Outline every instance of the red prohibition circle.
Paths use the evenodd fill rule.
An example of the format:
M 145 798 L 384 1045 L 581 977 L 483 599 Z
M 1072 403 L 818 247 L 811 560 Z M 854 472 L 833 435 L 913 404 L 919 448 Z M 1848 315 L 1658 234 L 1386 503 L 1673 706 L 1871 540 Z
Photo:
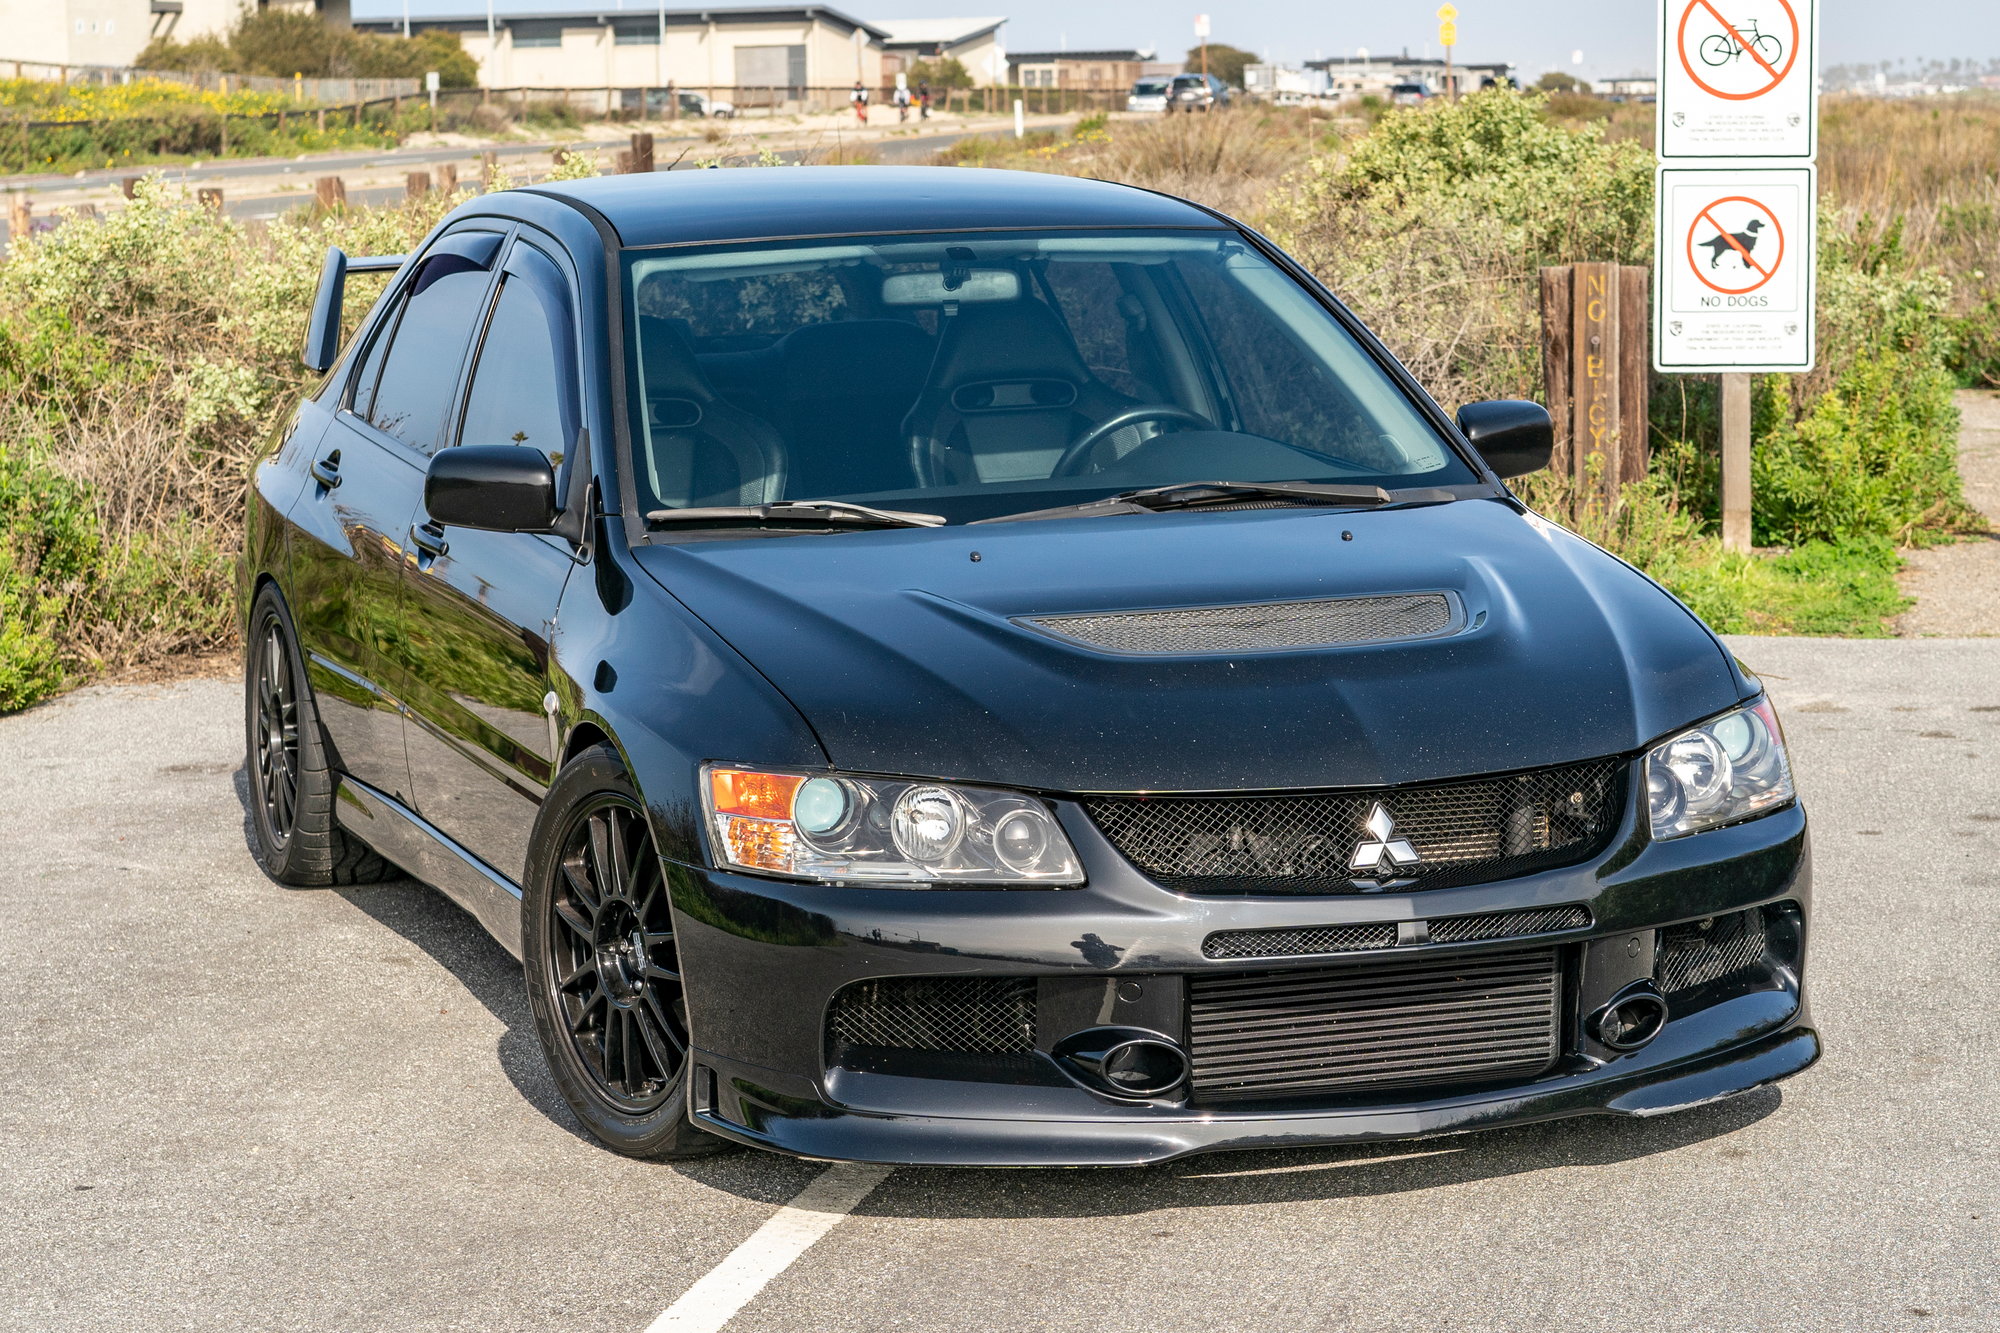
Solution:
M 1693 224 L 1689 227 L 1686 242 L 1686 251 L 1690 269 L 1699 281 L 1713 290 L 1726 295 L 1740 295 L 1755 291 L 1770 281 L 1776 274 L 1784 258 L 1785 242 L 1781 224 L 1774 212 L 1757 200 L 1744 196 L 1727 196 L 1713 201 L 1698 212 Z M 1703 274 L 1694 256 L 1694 234 L 1704 216 L 1708 216 L 1713 208 L 1732 202 L 1745 203 L 1761 212 L 1769 219 L 1778 239 L 1778 248 L 1767 271 L 1756 265 L 1764 274 L 1758 281 L 1746 287 L 1734 288 L 1722 286 L 1710 281 Z M 1710 221 L 1723 236 L 1729 234 L 1720 222 L 1711 217 Z
M 1677 54 L 1684 70 L 1695 84 L 1711 95 L 1728 100 L 1750 100 L 1770 92 L 1781 84 L 1795 64 L 1798 49 L 1800 29 L 1797 16 L 1788 0 L 1777 0 L 1791 25 L 1791 41 L 1788 46 L 1785 64 L 1765 86 L 1749 92 L 1733 93 L 1718 89 L 1705 82 L 1689 62 L 1687 44 L 1687 26 L 1696 9 L 1706 9 L 1723 24 L 1726 33 L 1735 33 L 1734 29 L 1710 0 L 1690 0 L 1683 13 L 1677 32 Z M 1745 48 L 1745 53 L 1762 63 L 1751 46 Z

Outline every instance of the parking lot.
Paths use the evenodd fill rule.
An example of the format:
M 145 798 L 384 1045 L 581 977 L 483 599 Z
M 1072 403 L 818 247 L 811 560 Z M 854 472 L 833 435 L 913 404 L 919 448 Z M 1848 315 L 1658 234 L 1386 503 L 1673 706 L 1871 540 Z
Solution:
M 730 1330 L 1185 1328 L 1393 1330 L 2000 1328 L 2000 1122 L 2000 968 L 2000 640 L 1736 640 L 1778 701 L 1814 826 L 1817 901 L 1808 978 L 1827 1058 L 1780 1088 L 1650 1121 L 1580 1120 L 1414 1143 L 1202 1157 L 1137 1171 L 895 1171 L 741 1309 Z M 676 1166 L 628 1162 L 585 1140 L 543 1070 L 515 963 L 462 912 L 418 884 L 288 891 L 260 874 L 244 845 L 240 686 L 230 680 L 86 689 L 0 723 L 0 968 L 10 992 L 0 1031 L 0 1326 L 12 1329 L 645 1329 L 827 1168 L 743 1150 Z

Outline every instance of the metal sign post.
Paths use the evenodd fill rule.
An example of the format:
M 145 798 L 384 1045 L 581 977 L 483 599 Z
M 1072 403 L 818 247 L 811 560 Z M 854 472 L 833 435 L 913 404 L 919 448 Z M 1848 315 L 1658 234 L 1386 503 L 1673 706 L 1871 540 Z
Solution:
M 1454 5 L 1446 3 L 1435 12 L 1439 22 L 1439 41 L 1444 50 L 1444 71 L 1445 91 L 1451 100 L 1456 100 L 1456 83 L 1453 67 L 1453 51 L 1458 39 L 1457 23 L 1458 11 Z
M 1750 374 L 1811 370 L 1816 348 L 1818 0 L 1661 0 L 1659 33 L 1653 362 L 1660 373 L 1716 373 L 1721 377 L 1722 537 L 1730 550 L 1750 547 Z

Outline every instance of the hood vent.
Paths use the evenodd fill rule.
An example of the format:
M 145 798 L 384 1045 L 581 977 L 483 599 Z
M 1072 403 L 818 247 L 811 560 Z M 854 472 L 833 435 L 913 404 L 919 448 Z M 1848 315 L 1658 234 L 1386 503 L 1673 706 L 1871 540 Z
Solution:
M 1104 651 L 1130 654 L 1183 656 L 1291 650 L 1429 638 L 1456 632 L 1464 623 L 1457 598 L 1443 591 L 1377 596 L 1182 608 L 1168 610 L 1069 614 L 1020 618 L 1018 623 Z

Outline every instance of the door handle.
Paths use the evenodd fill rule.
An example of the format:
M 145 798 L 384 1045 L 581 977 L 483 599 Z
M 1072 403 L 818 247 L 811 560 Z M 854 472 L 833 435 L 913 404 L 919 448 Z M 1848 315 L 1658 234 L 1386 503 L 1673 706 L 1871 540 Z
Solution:
M 411 543 L 419 552 L 420 563 L 444 556 L 448 550 L 448 545 L 442 525 L 433 520 L 411 529 Z
M 336 449 L 323 458 L 315 461 L 310 468 L 310 475 L 327 489 L 336 488 L 340 483 L 339 467 L 340 451 Z

